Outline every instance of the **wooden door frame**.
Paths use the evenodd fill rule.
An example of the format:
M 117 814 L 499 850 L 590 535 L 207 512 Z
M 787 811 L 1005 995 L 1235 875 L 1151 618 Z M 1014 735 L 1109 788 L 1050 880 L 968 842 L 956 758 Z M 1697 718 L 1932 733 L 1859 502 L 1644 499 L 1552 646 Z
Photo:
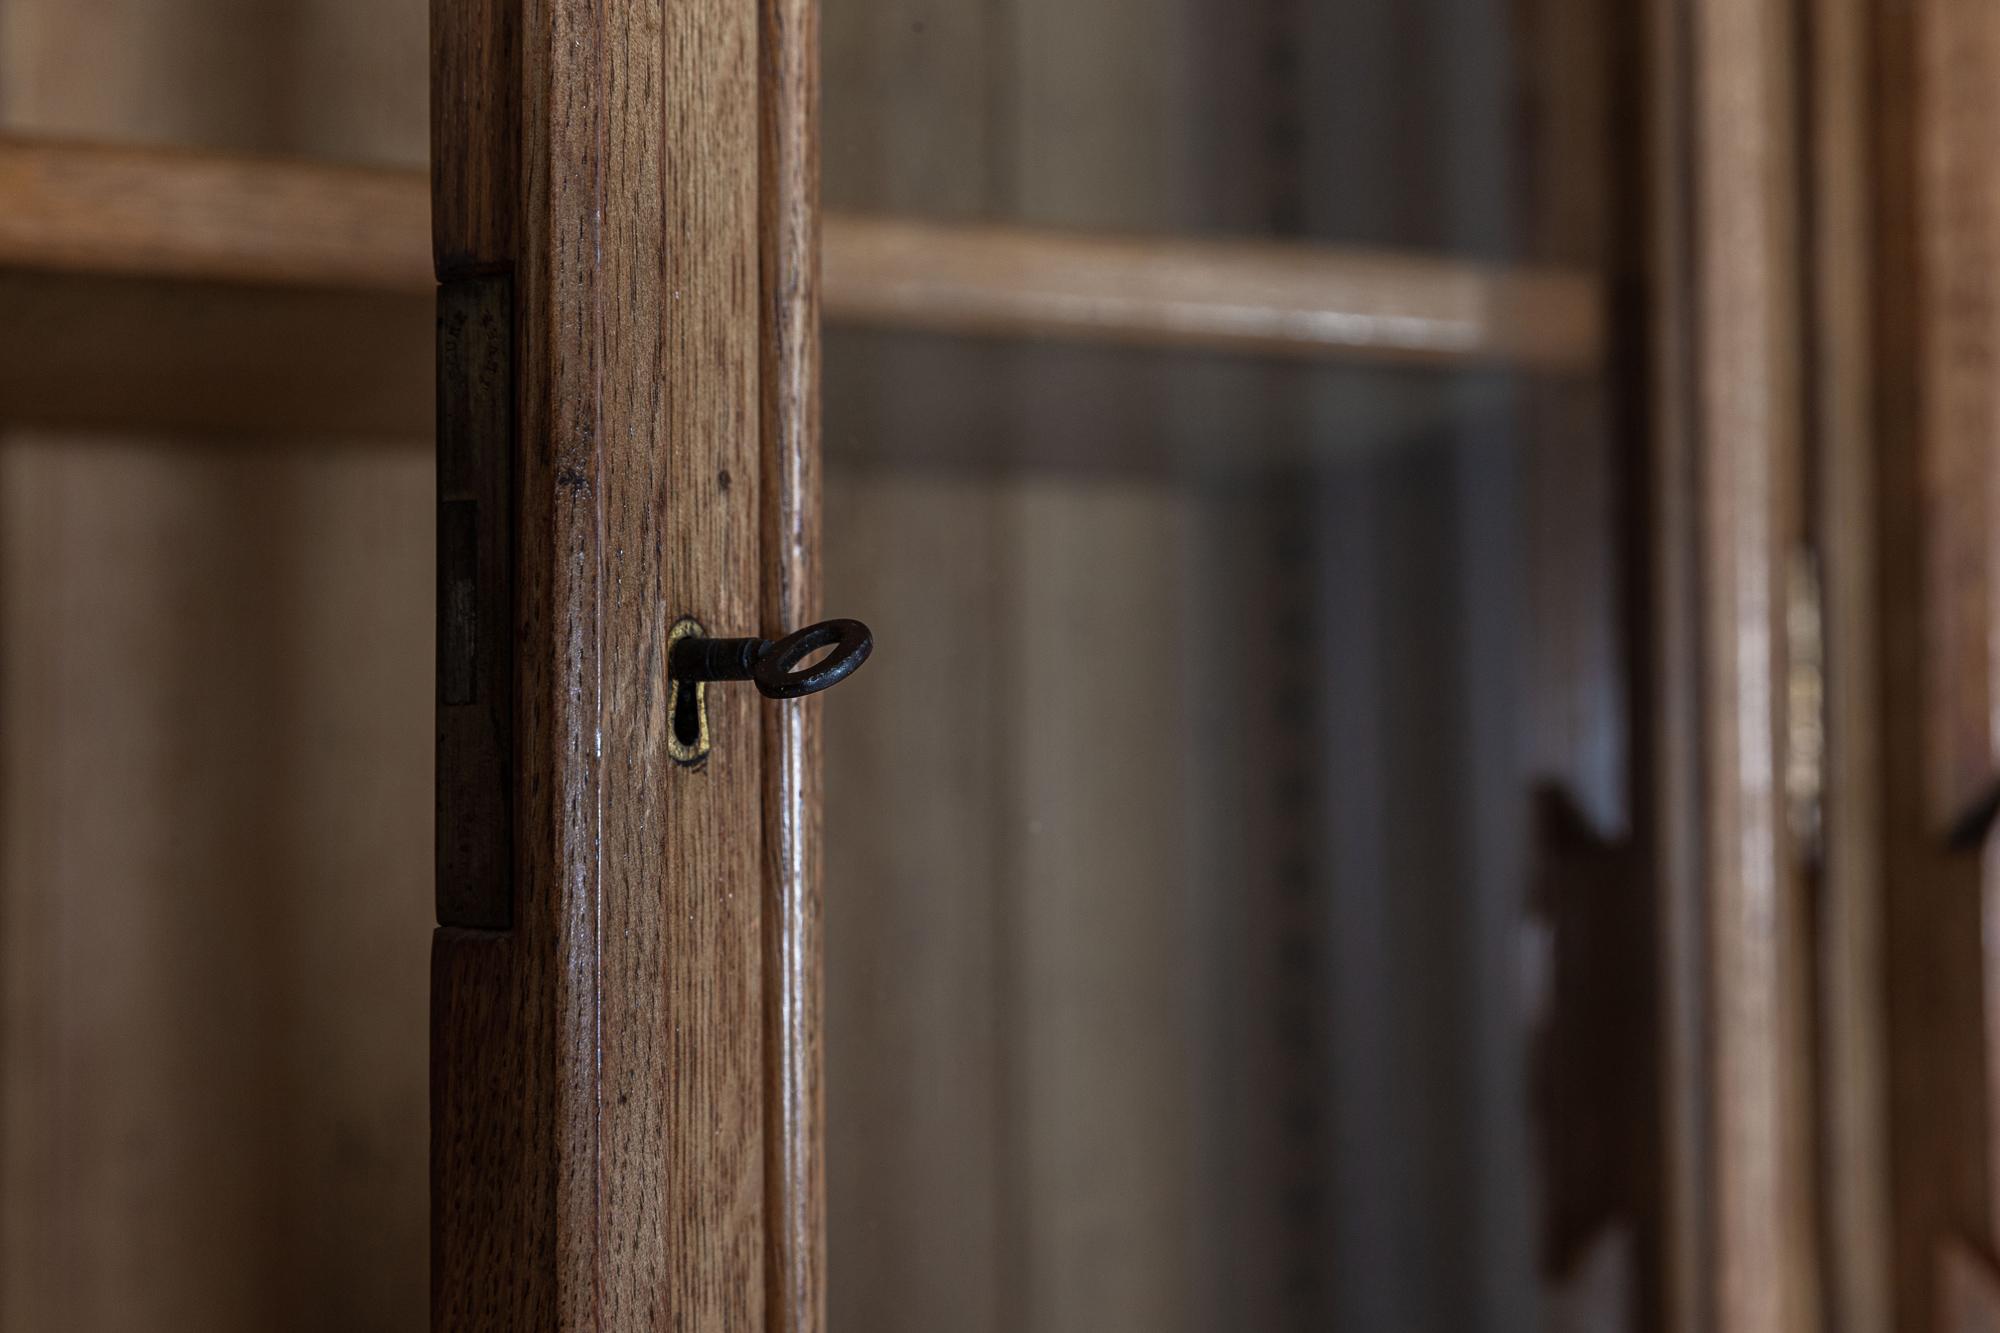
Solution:
M 692 767 L 668 758 L 666 646 L 674 622 L 692 614 L 712 633 L 773 633 L 806 620 L 816 608 L 818 293 L 816 9 L 812 0 L 432 0 L 433 230 L 440 299 L 441 507 L 440 581 L 440 925 L 433 953 L 432 1051 L 433 1328 L 820 1328 L 824 1311 L 820 1147 L 817 737 L 810 703 L 765 704 L 744 688 L 706 691 L 713 750 Z M 504 331 L 463 338 L 468 291 Z M 465 609 L 507 605 L 503 635 L 468 623 Z M 493 570 L 511 575 L 510 595 L 493 593 Z

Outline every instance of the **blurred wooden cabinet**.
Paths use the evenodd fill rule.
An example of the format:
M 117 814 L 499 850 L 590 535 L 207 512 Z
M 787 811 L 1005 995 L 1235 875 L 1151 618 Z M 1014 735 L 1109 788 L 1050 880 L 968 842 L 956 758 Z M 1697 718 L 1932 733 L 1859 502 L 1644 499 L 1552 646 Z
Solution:
M 1977 1330 L 1999 1322 L 1993 879 L 2000 295 L 2000 19 L 1980 0 L 592 0 L 0 0 L 0 1330 L 281 1328 L 954 1330 Z M 878 658 L 824 701 L 762 702 L 746 683 L 707 685 L 698 720 L 668 668 L 676 626 L 770 637 L 831 613 L 874 624 Z

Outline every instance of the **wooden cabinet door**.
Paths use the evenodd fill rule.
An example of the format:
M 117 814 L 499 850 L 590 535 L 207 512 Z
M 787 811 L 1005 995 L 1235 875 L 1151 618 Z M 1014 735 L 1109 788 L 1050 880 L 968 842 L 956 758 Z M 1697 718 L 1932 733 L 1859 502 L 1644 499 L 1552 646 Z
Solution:
M 817 1328 L 819 1301 L 812 705 L 762 702 L 746 685 L 706 687 L 698 756 L 682 753 L 667 658 L 676 624 L 691 616 L 713 635 L 765 634 L 812 611 L 816 280 L 811 7 L 785 4 L 437 0 L 432 13 L 434 238 L 439 284 L 439 929 L 432 959 L 434 1328 Z
M 818 16 L 810 0 L 433 0 L 433 211 L 439 306 L 439 929 L 432 966 L 434 1327 L 817 1328 L 828 1318 L 845 1328 L 1817 1328 L 1827 1279 L 1816 1195 L 1808 884 L 1793 668 L 1813 656 L 1806 513 L 1797 16 L 1775 0 L 1662 0 L 1633 13 L 1579 1 L 1226 5 L 889 0 L 828 15 L 828 223 L 818 226 Z M 828 1008 L 833 1202 L 823 1200 L 816 708 L 710 685 L 699 732 L 686 733 L 669 664 L 676 626 L 769 637 L 816 614 L 821 242 L 831 318 L 828 568 L 846 612 L 883 620 L 886 658 L 832 725 Z

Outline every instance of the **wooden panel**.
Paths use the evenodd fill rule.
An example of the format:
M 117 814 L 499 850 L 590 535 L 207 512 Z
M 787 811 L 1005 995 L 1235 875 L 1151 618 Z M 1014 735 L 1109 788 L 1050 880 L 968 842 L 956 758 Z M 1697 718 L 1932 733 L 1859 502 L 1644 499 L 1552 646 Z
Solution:
M 1190 1300 L 1204 1243 L 1193 1205 L 1194 994 L 1186 972 L 1195 940 L 1188 918 L 1188 830 L 1161 826 L 1164 813 L 1187 808 L 1196 751 L 1185 743 L 1190 624 L 1184 556 L 1190 558 L 1190 501 L 1163 486 L 1129 482 L 1080 486 L 1060 480 L 1017 482 L 1005 494 L 1010 617 L 1013 662 L 997 699 L 1008 726 L 1009 785 L 997 812 L 1009 837 L 1003 925 L 1010 1162 L 1025 1288 L 1010 1306 L 1013 1326 L 1067 1333 L 1126 1328 L 1172 1333 L 1199 1326 Z M 1067 654 L 1036 652 L 1035 644 L 1096 638 L 1147 669 L 1127 674 L 1103 659 L 1082 670 Z
M 421 1329 L 425 1281 L 423 971 L 429 838 L 430 462 L 424 452 L 316 441 L 50 437 L 13 432 L 0 453 L 0 1105 L 0 1325 L 12 1331 Z
M 1870 351 L 1875 366 L 1880 578 L 1875 609 L 1880 667 L 1882 880 L 1892 1312 L 1894 1328 L 1919 1333 L 1939 1329 L 1939 1251 L 1948 1241 L 1989 1259 L 2000 1240 L 1995 1035 L 1992 931 L 2000 871 L 1980 795 L 1991 776 L 1993 536 L 1996 407 L 1993 392 L 1996 232 L 2000 211 L 1990 144 L 2000 32 L 1992 6 L 1956 0 L 1878 6 L 1872 32 L 1878 102 L 1873 225 L 1877 239 Z
M 0 126 L 9 132 L 45 137 L 184 146 L 231 152 L 281 153 L 422 169 L 426 156 L 426 5 L 407 0 L 72 0 L 12 0 L 0 9 Z
M 693 614 L 715 633 L 748 631 L 760 618 L 758 13 L 748 5 L 623 0 L 591 9 L 524 7 L 521 85 L 491 91 L 520 105 L 519 197 L 496 191 L 490 208 L 516 211 L 514 270 L 518 339 L 516 862 L 513 929 L 505 934 L 439 933 L 433 971 L 436 1328 L 750 1328 L 766 1317 L 762 755 L 760 716 L 747 689 L 708 692 L 715 751 L 697 768 L 676 767 L 665 753 L 665 636 L 677 617 Z M 478 122 L 446 116 L 434 128 L 441 141 L 479 133 Z M 438 235 L 439 265 L 475 246 L 471 235 Z M 513 1000 L 496 1012 L 478 1000 L 505 975 Z M 466 226 L 502 236 L 499 218 L 467 215 Z
M 431 216 L 432 245 L 440 275 L 453 276 L 506 265 L 514 256 L 519 164 L 519 98 L 513 95 L 518 79 L 520 13 L 516 0 L 433 0 L 430 27 L 432 149 L 429 182 L 418 202 Z
M 23 1221 L 0 1234 L 0 1327 L 112 1330 L 416 1329 L 425 1321 L 423 866 L 429 855 L 431 540 L 429 291 L 198 287 L 152 278 L 125 283 L 13 272 L 0 279 L 0 499 L 8 609 L 0 615 L 0 731 L 9 764 L 0 816 L 1 951 L 0 1097 L 17 1111 L 0 1171 L 0 1207 Z M 390 0 L 12 0 L 0 7 L 0 124 L 6 131 L 419 166 L 424 158 L 424 6 Z M 303 219 L 251 200 L 219 225 L 353 269 L 354 228 L 420 229 L 408 275 L 421 279 L 423 205 L 402 186 L 378 201 L 370 169 L 314 174 L 354 189 Z M 116 219 L 131 202 L 171 226 L 211 201 L 117 190 L 101 201 Z M 89 220 L 72 207 L 49 220 L 81 232 Z M 115 438 L 76 435 L 112 422 Z
M 1088 479 L 1020 471 L 1000 482 L 1005 611 L 988 632 L 1006 664 L 994 702 L 1003 721 L 1003 788 L 995 813 L 1004 832 L 1001 924 L 1002 1088 L 1009 1212 L 1002 1326 L 1065 1333 L 1134 1328 L 1174 1333 L 1199 1326 L 1208 1241 L 1196 1227 L 1196 1031 L 1187 825 L 1161 827 L 1160 812 L 1193 806 L 1188 774 L 1200 766 L 1187 709 L 1193 654 L 1195 492 L 1146 475 Z M 1063 227 L 1174 226 L 1204 183 L 1188 149 L 1201 112 L 1198 7 L 1155 0 L 1009 0 L 992 127 L 1001 152 L 998 205 L 1011 220 Z M 1174 391 L 1189 375 L 1186 359 L 1090 368 L 996 348 L 984 370 L 1006 396 L 1005 420 L 1015 440 L 1057 439 L 1066 452 L 1087 450 L 1082 405 L 1101 404 L 1103 438 L 1176 448 Z M 995 260 L 993 291 L 1049 294 L 1080 314 L 1101 294 L 1142 304 L 1162 290 L 1121 267 L 1107 238 L 1074 234 L 1097 254 L 1068 269 L 1059 232 L 1022 232 L 982 258 L 982 232 L 973 229 L 921 239 L 921 253 L 945 314 L 956 284 Z M 1044 337 L 1029 299 L 995 321 L 1031 344 Z M 878 225 L 883 253 L 909 241 Z M 1096 645 L 1086 653 L 1046 651 L 1049 642 Z M 867 285 L 879 297 L 903 284 Z
M 1006 831 L 998 823 L 1008 722 L 996 705 L 1004 669 L 994 632 L 1005 623 L 1006 568 L 1002 497 L 988 478 L 834 468 L 828 476 L 826 589 L 830 602 L 870 622 L 884 648 L 862 673 L 842 686 L 826 721 L 828 839 L 827 1024 L 831 1316 L 836 1329 L 1005 1333 L 1014 1240 L 1010 1160 L 1005 1156 L 1008 1012 L 1002 1000 Z
M 1003 440 L 1013 438 L 1011 387 L 985 345 L 954 358 L 938 339 L 855 339 L 829 338 L 827 581 L 829 602 L 873 625 L 883 649 L 827 716 L 827 876 L 829 1308 L 834 1329 L 998 1333 L 1016 1326 L 1024 1287 L 1011 1145 L 1005 971 L 1006 840 L 994 816 L 1002 798 L 1007 727 L 994 702 L 1004 671 L 991 634 L 1005 613 L 1005 530 L 997 478 L 926 469 L 843 470 L 838 461 L 848 449 L 897 449 L 936 436 L 926 406 L 983 398 Z M 951 0 L 876 0 L 826 8 L 826 188 L 835 207 L 955 216 L 1004 207 L 1006 137 L 997 120 L 1007 105 L 1011 4 L 967 5 Z M 838 268 L 838 217 L 828 216 L 822 252 L 830 318 Z
M 2000 166 L 1995 165 L 1991 135 L 2000 118 L 2000 13 L 1987 5 L 1933 0 L 1918 5 L 1910 113 L 1915 119 L 1916 265 L 1922 326 L 1919 360 L 1926 546 L 1924 707 L 1929 721 L 1927 779 L 1935 826 L 1972 840 L 1983 835 L 2000 775 L 1994 748 L 2000 741 L 2000 474 L 2000 247 Z
M 829 702 L 829 880 L 839 908 L 829 918 L 829 1065 L 834 1082 L 832 1279 L 836 1322 L 881 1329 L 1005 1329 L 1032 1321 L 1049 1328 L 1179 1327 L 1193 1320 L 1197 1233 L 1189 1232 L 1195 1089 L 1186 838 L 1156 836 L 1157 817 L 1189 800 L 1186 768 L 1170 757 L 1187 728 L 1182 561 L 1190 504 L 1163 482 L 972 477 L 836 467 L 830 487 L 828 594 L 867 617 L 896 648 Z M 1029 625 L 1044 633 L 1114 633 L 1159 669 L 1140 682 L 1031 656 Z M 1098 572 L 1085 586 L 1058 576 L 1081 560 Z
M 256 287 L 0 271 L 0 396 L 6 423 L 76 430 L 169 430 L 264 435 L 363 437 L 407 447 L 427 441 L 433 426 L 435 310 L 429 291 L 414 294 Z

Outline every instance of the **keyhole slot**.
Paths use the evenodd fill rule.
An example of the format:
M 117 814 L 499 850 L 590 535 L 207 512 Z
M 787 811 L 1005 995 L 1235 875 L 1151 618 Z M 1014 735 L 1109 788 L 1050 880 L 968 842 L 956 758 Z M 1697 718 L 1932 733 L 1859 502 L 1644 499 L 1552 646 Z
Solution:
M 682 679 L 672 676 L 670 667 L 668 708 L 669 712 L 669 731 L 668 744 L 670 756 L 676 763 L 688 766 L 699 764 L 706 759 L 712 744 L 706 711 L 706 683 L 699 681 Z M 702 625 L 691 617 L 682 617 L 670 631 L 667 659 L 671 665 L 675 645 L 685 637 L 703 637 Z

